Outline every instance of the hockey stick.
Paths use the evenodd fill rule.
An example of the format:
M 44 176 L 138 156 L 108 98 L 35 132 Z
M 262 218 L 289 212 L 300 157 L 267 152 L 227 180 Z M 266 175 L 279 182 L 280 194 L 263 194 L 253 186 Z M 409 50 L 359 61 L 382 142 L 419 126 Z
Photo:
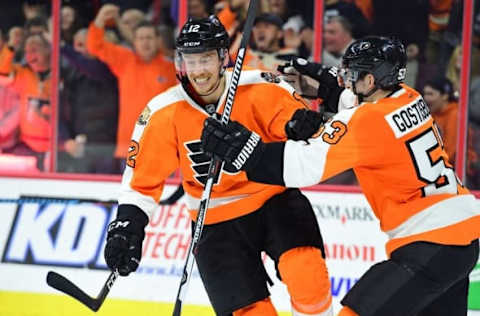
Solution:
M 119 275 L 118 270 L 114 270 L 109 276 L 103 286 L 100 292 L 96 298 L 91 297 L 82 290 L 72 282 L 63 276 L 53 271 L 49 271 L 47 275 L 47 284 L 52 287 L 76 299 L 95 312 L 99 310 L 114 283 Z
M 193 251 L 196 251 L 197 245 L 200 239 L 204 224 L 205 216 L 207 210 L 214 181 L 217 177 L 220 171 L 222 165 L 222 161 L 216 158 L 212 158 L 209 165 L 206 183 L 201 198 L 192 240 L 190 244 L 178 291 L 176 300 L 173 312 L 173 316 L 180 316 L 183 302 L 185 298 L 189 283 L 194 261 Z M 225 106 L 221 118 L 221 122 L 226 125 L 229 121 L 235 96 L 237 90 L 241 72 L 245 55 L 256 13 L 257 0 L 251 0 L 248 8 L 246 20 L 239 49 L 232 74 L 228 89 Z

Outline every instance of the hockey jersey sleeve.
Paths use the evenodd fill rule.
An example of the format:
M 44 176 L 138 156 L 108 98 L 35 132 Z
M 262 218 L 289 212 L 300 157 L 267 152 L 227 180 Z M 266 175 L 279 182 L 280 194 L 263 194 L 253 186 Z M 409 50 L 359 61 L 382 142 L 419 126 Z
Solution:
M 247 172 L 248 178 L 253 181 L 283 185 L 289 187 L 304 187 L 314 185 L 326 180 L 348 169 L 377 162 L 381 163 L 384 154 L 383 137 L 375 132 L 385 124 L 381 119 L 363 111 L 358 107 L 342 111 L 334 116 L 324 125 L 318 131 L 308 142 L 288 140 L 284 143 L 267 143 L 261 159 L 254 169 Z
M 152 99 L 139 117 L 134 130 L 131 143 L 128 150 L 127 165 L 123 174 L 119 204 L 129 204 L 137 206 L 150 216 L 158 204 L 164 187 L 165 181 L 179 166 L 179 158 L 177 148 L 177 139 L 175 134 L 174 121 L 174 113 L 175 109 L 174 105 L 165 105 L 162 100 L 161 95 Z
M 374 115 L 364 112 L 361 107 L 342 111 L 336 115 L 320 129 L 308 143 L 299 141 L 287 141 L 284 150 L 284 167 L 283 174 L 284 182 L 287 187 L 303 187 L 313 185 L 326 180 L 348 169 L 381 161 L 383 155 L 381 135 L 375 135 L 379 125 L 384 123 Z

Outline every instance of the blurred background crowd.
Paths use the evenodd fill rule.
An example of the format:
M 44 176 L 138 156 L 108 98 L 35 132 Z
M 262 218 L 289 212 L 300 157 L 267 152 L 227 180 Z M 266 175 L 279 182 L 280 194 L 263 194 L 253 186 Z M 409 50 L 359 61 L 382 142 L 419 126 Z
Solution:
M 174 49 L 175 37 L 179 27 L 180 0 L 63 0 L 59 9 L 60 41 L 53 40 L 52 3 L 48 0 L 20 0 L 16 1 L 0 1 L 0 135 L 0 171 L 36 172 L 49 171 L 74 173 L 119 174 L 123 171 L 130 136 L 136 120 L 149 100 L 175 84 Z M 368 35 L 396 36 L 406 45 L 408 58 L 406 83 L 422 93 L 440 129 L 451 163 L 455 166 L 459 120 L 459 100 L 462 76 L 469 76 L 469 96 L 465 166 L 467 186 L 480 190 L 480 2 L 474 1 L 471 67 L 467 72 L 462 67 L 463 0 L 324 0 L 320 41 L 315 41 L 315 0 L 260 0 L 248 54 L 245 61 L 247 65 L 276 73 L 278 65 L 283 65 L 297 55 L 312 61 L 315 47 L 321 45 L 321 63 L 327 66 L 339 66 L 346 47 L 355 39 Z M 206 17 L 213 13 L 219 17 L 230 35 L 230 55 L 233 62 L 238 48 L 249 0 L 186 0 L 188 17 Z M 59 69 L 57 112 L 52 113 L 50 86 L 54 69 Z M 355 176 L 348 172 L 330 181 L 336 184 L 356 184 Z M 52 54 L 57 48 L 60 54 L 58 65 L 52 65 Z M 56 124 L 56 138 L 52 140 L 52 124 Z M 49 170 L 55 158 L 55 170 Z

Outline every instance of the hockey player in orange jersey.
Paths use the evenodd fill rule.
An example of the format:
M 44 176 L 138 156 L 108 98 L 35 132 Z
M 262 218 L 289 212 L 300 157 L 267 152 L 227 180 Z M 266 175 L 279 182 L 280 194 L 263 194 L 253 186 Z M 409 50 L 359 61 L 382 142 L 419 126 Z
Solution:
M 381 228 L 389 237 L 386 248 L 389 259 L 374 265 L 366 272 L 342 300 L 343 307 L 339 316 L 467 316 L 467 299 L 469 275 L 478 260 L 480 229 L 480 205 L 458 179 L 448 159 L 436 126 L 426 104 L 418 92 L 402 83 L 405 76 L 406 56 L 404 46 L 397 40 L 380 37 L 368 37 L 356 41 L 349 46 L 343 58 L 347 81 L 360 101 L 359 106 L 341 111 L 330 120 L 308 141 L 265 142 L 259 141 L 254 148 L 244 146 L 252 133 L 235 121 L 225 126 L 210 118 L 206 120 L 202 136 L 202 146 L 206 152 L 217 155 L 245 172 L 247 178 L 254 181 L 296 187 L 310 186 L 327 179 L 352 167 L 362 189 L 380 223 Z
M 267 283 L 269 279 L 261 259 L 261 252 L 265 251 L 276 263 L 278 275 L 288 288 L 294 315 L 332 316 L 330 285 L 321 235 L 311 204 L 299 190 L 251 182 L 231 164 L 224 164 L 212 192 L 201 238 L 195 256 L 202 280 L 217 315 L 254 316 L 277 315 L 269 297 Z M 228 35 L 220 21 L 214 16 L 199 20 L 189 20 L 183 27 L 177 40 L 176 69 L 180 84 L 153 98 L 145 108 L 135 127 L 123 177 L 117 217 L 109 226 L 105 255 L 107 265 L 125 275 L 137 269 L 140 259 L 144 229 L 161 196 L 165 181 L 176 168 L 181 168 L 186 201 L 192 216 L 195 221 L 210 159 L 201 151 L 200 140 L 204 119 L 222 111 L 228 83 L 233 74 L 225 68 L 228 63 Z M 308 110 L 302 100 L 288 84 L 258 70 L 244 69 L 240 77 L 231 117 L 254 130 L 266 140 L 307 139 L 319 128 L 318 113 Z M 315 119 L 309 120 L 311 114 Z

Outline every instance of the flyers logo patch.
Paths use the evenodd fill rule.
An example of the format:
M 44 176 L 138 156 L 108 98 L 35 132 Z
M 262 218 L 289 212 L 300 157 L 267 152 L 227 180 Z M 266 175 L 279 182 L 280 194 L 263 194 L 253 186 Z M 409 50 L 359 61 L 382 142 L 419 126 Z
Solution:
M 189 142 L 184 144 L 188 152 L 187 156 L 191 162 L 191 167 L 193 171 L 195 179 L 201 184 L 205 185 L 207 177 L 209 165 L 211 160 L 209 156 L 204 153 L 201 148 L 201 143 L 200 139 L 195 141 Z M 223 163 L 219 176 L 214 180 L 214 184 L 218 184 L 222 173 L 233 174 L 240 173 L 231 164 L 227 164 Z

